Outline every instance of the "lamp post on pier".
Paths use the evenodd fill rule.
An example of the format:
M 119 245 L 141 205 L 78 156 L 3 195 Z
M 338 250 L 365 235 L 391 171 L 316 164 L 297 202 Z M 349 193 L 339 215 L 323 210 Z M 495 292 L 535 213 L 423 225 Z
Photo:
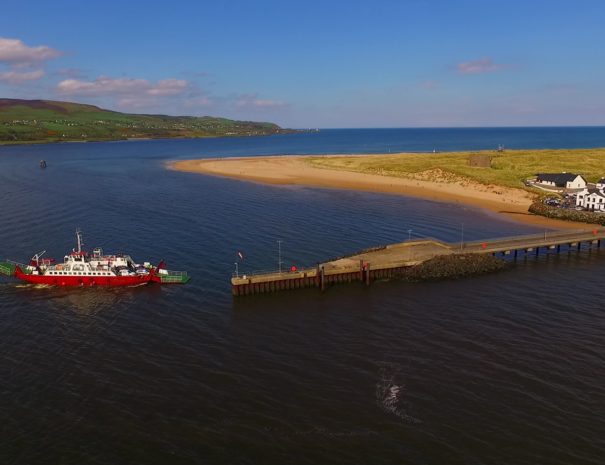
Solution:
M 282 271 L 281 248 L 282 240 L 277 240 L 278 246 L 278 268 L 280 275 Z

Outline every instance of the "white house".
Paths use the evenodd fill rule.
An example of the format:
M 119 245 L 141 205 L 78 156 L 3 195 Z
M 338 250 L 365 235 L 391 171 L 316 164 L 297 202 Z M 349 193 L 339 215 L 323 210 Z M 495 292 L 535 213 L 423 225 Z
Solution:
M 578 193 L 576 197 L 576 205 L 584 208 L 591 211 L 605 211 L 605 194 L 603 190 L 595 189 L 585 189 Z
M 544 186 L 571 189 L 585 189 L 587 186 L 587 181 L 583 177 L 583 176 L 572 173 L 567 173 L 540 173 L 536 174 L 536 183 Z

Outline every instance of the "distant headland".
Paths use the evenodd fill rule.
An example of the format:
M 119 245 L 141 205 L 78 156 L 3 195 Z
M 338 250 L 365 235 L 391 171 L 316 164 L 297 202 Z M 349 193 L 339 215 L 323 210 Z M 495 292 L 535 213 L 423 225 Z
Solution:
M 242 136 L 257 136 L 290 133 L 300 131 L 282 128 L 274 123 L 264 122 L 240 121 L 208 116 L 201 117 L 135 114 L 122 113 L 103 109 L 96 106 L 76 103 L 44 100 L 0 99 L 0 144 L 21 144 L 84 141 L 108 141 L 132 139 L 165 138 L 192 138 Z

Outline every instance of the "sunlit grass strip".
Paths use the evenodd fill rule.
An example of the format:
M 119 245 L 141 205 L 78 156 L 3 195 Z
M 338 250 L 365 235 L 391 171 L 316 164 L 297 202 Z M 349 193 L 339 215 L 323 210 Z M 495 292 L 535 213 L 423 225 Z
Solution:
M 411 153 L 380 155 L 319 157 L 309 157 L 306 161 L 315 167 L 406 178 L 420 177 L 430 181 L 448 182 L 448 174 L 469 179 L 487 185 L 491 184 L 517 188 L 524 187 L 523 181 L 540 172 L 571 172 L 582 175 L 590 182 L 595 182 L 605 176 L 605 148 L 592 149 L 524 150 L 468 152 L 429 153 L 425 154 Z M 491 167 L 474 167 L 469 165 L 469 155 L 479 153 L 492 156 Z

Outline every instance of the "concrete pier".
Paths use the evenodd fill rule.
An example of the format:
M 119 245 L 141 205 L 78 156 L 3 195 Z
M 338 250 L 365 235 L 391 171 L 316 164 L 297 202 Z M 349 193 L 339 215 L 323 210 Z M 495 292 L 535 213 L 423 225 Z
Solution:
M 537 257 L 542 253 L 559 253 L 563 250 L 580 252 L 583 248 L 589 251 L 594 248 L 600 248 L 601 242 L 605 237 L 605 228 L 594 228 L 589 230 L 548 232 L 537 234 L 491 239 L 460 243 L 448 243 L 434 239 L 413 240 L 370 249 L 353 255 L 321 263 L 314 268 L 303 269 L 292 272 L 277 272 L 236 276 L 231 279 L 233 295 L 237 296 L 311 287 L 317 287 L 323 291 L 327 286 L 337 283 L 350 283 L 355 281 L 368 285 L 374 280 L 390 278 L 401 274 L 410 267 L 417 266 L 433 258 L 450 255 L 473 254 L 488 254 L 516 260 L 522 255 L 525 259 L 529 256 Z

